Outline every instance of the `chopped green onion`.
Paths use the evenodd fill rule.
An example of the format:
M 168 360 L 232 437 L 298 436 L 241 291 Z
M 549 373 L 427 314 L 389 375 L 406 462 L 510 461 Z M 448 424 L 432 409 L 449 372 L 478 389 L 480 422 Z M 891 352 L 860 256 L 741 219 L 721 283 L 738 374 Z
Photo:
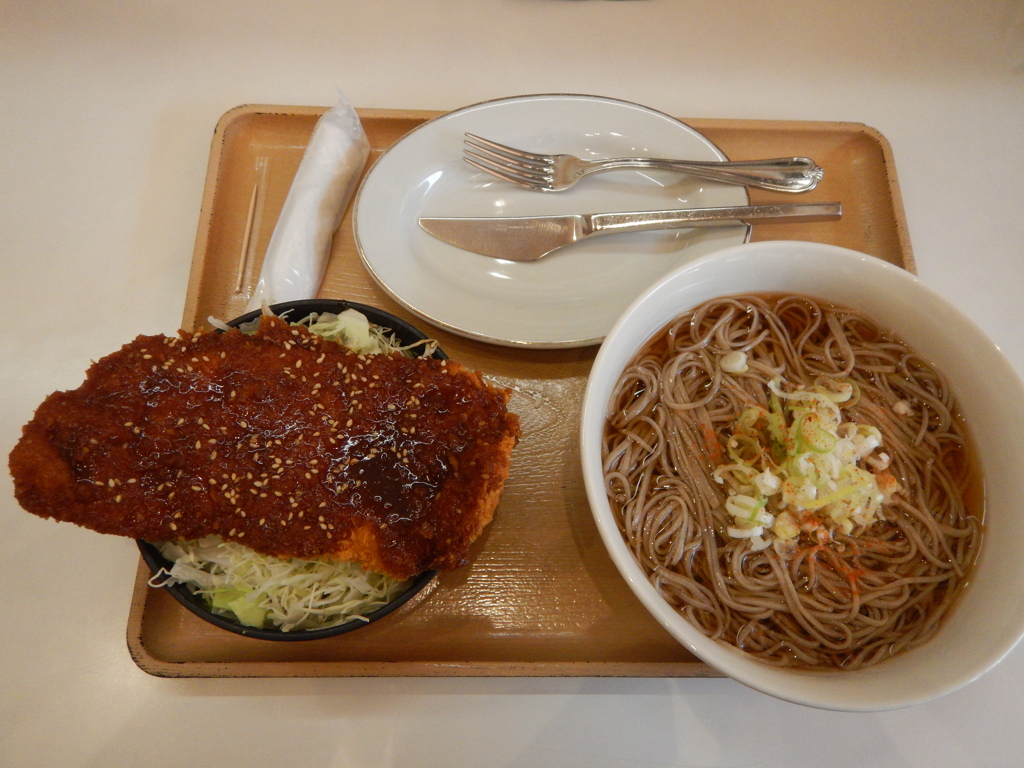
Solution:
M 730 463 L 716 467 L 712 477 L 729 491 L 724 507 L 733 520 L 725 529 L 728 536 L 751 540 L 751 549 L 760 550 L 775 540 L 792 543 L 804 529 L 810 533 L 824 526 L 849 534 L 856 526 L 870 526 L 877 517 L 880 504 L 899 488 L 893 477 L 883 472 L 889 461 L 885 454 L 873 455 L 882 443 L 882 434 L 876 426 L 844 420 L 842 409 L 854 405 L 860 398 L 860 388 L 850 380 L 821 376 L 809 388 L 785 388 L 781 377 L 770 381 L 768 406 L 755 405 L 742 410 L 726 443 Z M 877 475 L 857 463 L 863 462 L 881 471 Z M 794 551 L 791 545 L 775 548 L 779 553 Z

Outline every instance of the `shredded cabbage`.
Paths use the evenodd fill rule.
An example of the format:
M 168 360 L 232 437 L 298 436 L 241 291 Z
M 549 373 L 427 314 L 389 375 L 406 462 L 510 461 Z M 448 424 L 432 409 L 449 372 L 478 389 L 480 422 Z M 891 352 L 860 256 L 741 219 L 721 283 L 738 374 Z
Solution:
M 311 332 L 337 342 L 360 354 L 391 353 L 397 351 L 409 354 L 415 349 L 419 348 L 418 356 L 428 357 L 433 354 L 436 348 L 436 342 L 432 340 L 421 341 L 404 347 L 387 329 L 370 323 L 366 316 L 354 309 L 350 308 L 338 314 L 328 313 L 319 314 L 315 313 L 295 324 L 307 326 Z
M 405 591 L 409 582 L 365 570 L 358 563 L 327 560 L 284 559 L 258 553 L 248 547 L 215 535 L 193 541 L 160 543 L 157 548 L 173 565 L 155 574 L 149 584 L 158 587 L 181 583 L 203 599 L 214 613 L 234 618 L 244 625 L 261 628 L 270 627 L 287 632 L 326 628 L 354 620 L 366 620 L 366 615 L 387 604 Z M 404 346 L 386 329 L 370 324 L 366 316 L 352 308 L 340 313 L 313 313 L 293 325 L 306 325 L 312 332 L 344 345 L 360 354 L 392 353 L 398 351 L 411 355 L 413 348 L 422 356 L 433 355 L 437 342 L 430 341 Z M 243 332 L 252 334 L 258 326 L 258 319 L 239 328 Z
M 157 574 L 150 582 L 156 587 L 170 583 L 185 583 L 217 614 L 231 616 L 247 626 L 260 627 L 270 626 L 285 631 L 298 631 L 331 627 L 355 619 L 365 619 L 367 614 L 385 605 L 403 592 L 408 583 L 365 570 L 355 563 L 325 560 L 283 559 L 258 553 L 243 545 L 213 535 L 188 542 L 165 542 L 159 545 L 160 551 L 173 565 Z
M 343 345 L 359 354 L 374 354 L 402 352 L 411 356 L 430 357 L 436 349 L 437 344 L 435 340 L 426 340 L 403 346 L 387 328 L 371 324 L 366 316 L 354 308 L 349 308 L 339 313 L 313 313 L 291 324 L 306 327 L 314 333 Z M 242 324 L 237 328 L 244 333 L 254 333 L 259 325 L 259 316 L 251 321 Z M 209 322 L 217 327 L 224 325 L 213 318 L 208 318 Z M 269 309 L 265 307 L 264 312 L 270 314 Z
M 735 421 L 733 433 L 725 444 L 729 460 L 715 469 L 712 477 L 729 490 L 725 506 L 733 521 L 725 530 L 730 537 L 749 540 L 754 551 L 771 545 L 785 558 L 795 553 L 795 541 L 801 533 L 831 536 L 834 530 L 846 534 L 866 528 L 878 518 L 881 506 L 899 487 L 887 469 L 890 457 L 878 450 L 882 444 L 882 433 L 874 426 L 845 420 L 841 409 L 855 403 L 860 393 L 853 382 L 821 377 L 810 387 L 785 390 L 780 378 L 771 382 L 768 408 L 756 404 L 744 410 Z

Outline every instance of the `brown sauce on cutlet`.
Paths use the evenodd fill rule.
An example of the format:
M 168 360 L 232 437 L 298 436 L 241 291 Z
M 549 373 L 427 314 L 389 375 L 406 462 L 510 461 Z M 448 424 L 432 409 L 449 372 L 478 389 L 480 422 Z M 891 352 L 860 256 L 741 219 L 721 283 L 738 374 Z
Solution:
M 141 337 L 93 365 L 80 389 L 52 394 L 40 407 L 10 459 L 19 503 L 34 514 L 73 522 L 98 531 L 156 541 L 194 539 L 214 532 L 267 554 L 311 558 L 342 553 L 401 579 L 429 569 L 449 569 L 464 563 L 466 549 L 490 518 L 480 521 L 479 500 L 499 493 L 507 470 L 509 449 L 518 436 L 518 420 L 506 410 L 508 392 L 486 385 L 478 375 L 453 362 L 382 355 L 362 356 L 274 318 L 264 318 L 258 332 Z

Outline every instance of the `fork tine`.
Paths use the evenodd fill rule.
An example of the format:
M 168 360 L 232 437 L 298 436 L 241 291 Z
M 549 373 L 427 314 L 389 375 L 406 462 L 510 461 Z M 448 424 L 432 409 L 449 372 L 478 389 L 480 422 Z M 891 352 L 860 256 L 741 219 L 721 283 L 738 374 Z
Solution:
M 477 149 L 486 151 L 491 150 L 491 154 L 497 153 L 509 158 L 532 163 L 550 163 L 550 156 L 529 152 L 511 147 L 467 132 L 465 136 L 465 143 Z
M 544 169 L 519 163 L 502 158 L 489 156 L 472 151 L 464 148 L 464 157 L 472 158 L 479 163 L 499 169 L 505 172 L 538 182 L 548 181 L 549 174 Z
M 525 187 L 533 189 L 546 189 L 546 182 L 542 179 L 520 175 L 503 166 L 499 166 L 489 162 L 485 159 L 478 161 L 469 156 L 468 152 L 463 158 L 465 162 L 478 169 L 503 180 Z
M 551 162 L 529 160 L 471 143 L 467 141 L 464 146 L 463 152 L 499 165 L 526 171 L 543 172 L 551 167 Z

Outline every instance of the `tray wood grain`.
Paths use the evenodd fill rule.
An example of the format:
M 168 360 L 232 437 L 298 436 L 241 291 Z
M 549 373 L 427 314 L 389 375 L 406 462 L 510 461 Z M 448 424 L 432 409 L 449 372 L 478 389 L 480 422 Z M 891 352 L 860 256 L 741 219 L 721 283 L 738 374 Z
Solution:
M 387 618 L 354 633 L 316 642 L 271 643 L 232 635 L 197 619 L 161 590 L 147 587 L 148 569 L 140 559 L 127 630 L 128 648 L 139 667 L 153 675 L 172 677 L 437 676 L 574 676 L 703 677 L 720 675 L 681 646 L 645 611 L 616 571 L 593 524 L 579 468 L 577 426 L 584 387 L 597 347 L 568 350 L 527 350 L 498 347 L 456 336 L 423 323 L 389 298 L 364 269 L 355 246 L 349 210 L 334 239 L 330 264 L 319 295 L 371 304 L 409 320 L 437 338 L 448 354 L 514 390 L 511 406 L 521 417 L 524 436 L 514 455 L 513 469 L 493 523 L 475 544 L 470 565 L 439 578 L 429 590 Z M 208 316 L 228 319 L 243 313 L 274 225 L 314 125 L 326 108 L 246 105 L 225 113 L 214 134 L 182 326 L 189 330 L 204 328 Z M 734 159 L 792 155 L 809 155 L 827 170 L 824 181 L 802 201 L 841 200 L 844 218 L 827 224 L 779 224 L 753 229 L 751 240 L 812 240 L 856 249 L 912 271 L 914 266 L 891 149 L 879 132 L 857 123 L 683 119 Z M 399 138 L 440 112 L 358 109 L 372 148 L 368 166 Z M 750 190 L 753 204 L 793 199 L 781 193 Z

